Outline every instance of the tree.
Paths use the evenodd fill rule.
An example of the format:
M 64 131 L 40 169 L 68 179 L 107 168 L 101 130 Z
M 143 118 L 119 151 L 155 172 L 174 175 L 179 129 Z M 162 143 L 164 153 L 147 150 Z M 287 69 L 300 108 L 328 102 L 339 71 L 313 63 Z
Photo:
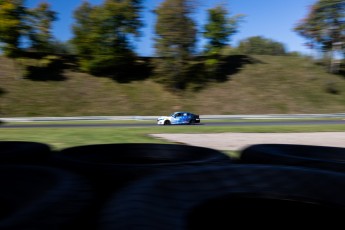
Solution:
M 237 31 L 238 25 L 244 15 L 236 15 L 232 17 L 227 17 L 228 13 L 226 9 L 222 6 L 218 6 L 208 10 L 208 23 L 204 27 L 204 37 L 209 40 L 206 46 L 206 54 L 219 54 L 223 48 L 227 45 L 231 35 L 235 34 Z
M 17 56 L 20 50 L 20 40 L 22 36 L 23 30 L 25 27 L 23 21 L 26 11 L 22 0 L 0 0 L 0 41 L 3 45 L 2 49 L 4 50 L 5 55 L 10 56 L 8 57 L 13 57 Z
M 81 65 L 82 69 L 84 68 L 83 64 L 83 60 L 88 61 L 89 57 L 92 52 L 92 44 L 96 41 L 93 41 L 92 36 L 94 30 L 93 28 L 96 24 L 93 19 L 92 14 L 93 8 L 88 1 L 84 1 L 74 12 L 75 23 L 72 28 L 73 30 L 74 36 L 71 41 L 71 42 L 75 47 L 77 55 L 79 55 L 81 59 Z
M 73 42 L 79 55 L 80 55 L 82 68 L 87 71 L 96 74 L 112 74 L 122 72 L 123 66 L 128 64 L 133 59 L 134 53 L 132 49 L 130 41 L 132 36 L 140 36 L 139 29 L 142 25 L 140 18 L 141 0 L 106 0 L 102 5 L 93 7 L 88 2 L 84 2 L 75 12 L 75 16 L 76 22 L 73 27 L 74 35 Z
M 270 39 L 264 38 L 260 36 L 254 36 L 241 41 L 240 42 L 238 48 L 239 51 L 244 54 L 248 54 L 269 55 L 285 55 L 286 51 L 284 45 L 281 43 L 274 41 Z
M 307 39 L 308 43 L 314 47 L 319 47 L 320 50 L 326 54 L 330 54 L 329 55 L 333 61 L 333 53 L 341 51 L 344 55 L 345 45 L 344 47 L 345 33 L 345 1 L 341 0 L 318 0 L 315 4 L 311 6 L 308 15 L 297 24 L 294 29 L 297 33 Z
M 197 32 L 195 22 L 190 18 L 193 11 L 191 1 L 187 0 L 165 0 L 155 11 L 157 17 L 157 21 L 155 27 L 155 31 L 156 35 L 155 40 L 155 53 L 158 58 L 155 63 L 155 70 L 154 70 L 158 80 L 165 83 L 169 87 L 176 89 L 183 89 L 188 79 L 188 70 L 190 66 L 189 61 L 195 49 L 196 37 Z
M 31 46 L 30 48 L 36 51 L 41 52 L 53 52 L 53 44 L 54 40 L 51 31 L 53 21 L 57 20 L 56 13 L 50 9 L 50 4 L 43 2 L 33 9 L 28 9 L 27 22 L 29 28 L 28 35 L 29 39 L 31 42 Z

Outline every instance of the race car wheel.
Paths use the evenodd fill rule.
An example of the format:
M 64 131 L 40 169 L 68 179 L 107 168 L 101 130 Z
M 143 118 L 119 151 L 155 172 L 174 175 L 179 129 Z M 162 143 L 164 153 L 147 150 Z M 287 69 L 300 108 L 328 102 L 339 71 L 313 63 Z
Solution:
M 165 122 L 164 120 L 164 125 L 170 125 L 172 123 L 168 120 L 166 120 Z

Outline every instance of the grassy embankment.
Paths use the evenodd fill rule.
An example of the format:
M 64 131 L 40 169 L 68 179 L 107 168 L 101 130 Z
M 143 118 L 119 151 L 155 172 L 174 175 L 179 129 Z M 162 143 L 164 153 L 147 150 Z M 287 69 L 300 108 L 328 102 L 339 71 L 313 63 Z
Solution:
M 220 82 L 205 83 L 203 89 L 197 91 L 187 90 L 182 94 L 177 95 L 167 91 L 162 86 L 149 79 L 121 83 L 109 78 L 97 77 L 82 73 L 73 68 L 63 68 L 53 71 L 39 72 L 40 77 L 23 78 L 22 69 L 11 60 L 0 56 L 0 117 L 37 116 L 83 116 L 148 115 L 152 116 L 165 115 L 177 110 L 186 110 L 200 114 L 269 114 L 306 113 L 341 113 L 345 111 L 345 76 L 327 73 L 323 67 L 312 62 L 308 59 L 299 57 L 255 56 L 247 58 L 251 61 L 243 62 L 239 59 L 233 59 L 233 63 L 229 63 L 227 80 Z M 68 63 L 61 67 L 67 67 L 74 63 Z

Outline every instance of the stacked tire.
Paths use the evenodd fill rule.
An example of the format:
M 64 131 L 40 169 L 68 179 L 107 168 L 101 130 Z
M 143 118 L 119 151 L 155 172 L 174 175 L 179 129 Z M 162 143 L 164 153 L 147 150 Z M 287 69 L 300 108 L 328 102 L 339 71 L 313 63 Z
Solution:
M 303 226 L 310 228 L 322 227 L 335 228 L 341 224 L 345 205 L 345 174 L 321 170 L 308 169 L 297 167 L 240 164 L 224 166 L 211 166 L 203 168 L 184 170 L 169 175 L 159 176 L 138 182 L 116 194 L 108 202 L 102 213 L 100 229 L 104 230 L 117 229 L 230 229 L 237 225 L 244 228 L 259 227 L 269 229 L 285 228 L 290 229 Z
M 28 229 L 33 230 L 62 229 L 73 229 L 82 226 L 84 211 L 88 209 L 90 200 L 92 200 L 93 195 L 88 181 L 82 176 L 59 168 L 51 167 L 51 161 L 52 151 L 49 146 L 43 143 L 20 141 L 0 141 L 0 181 L 1 185 L 0 194 L 0 229 Z
M 341 218 L 345 213 L 345 199 L 343 195 L 345 191 L 345 177 L 343 164 L 345 149 L 341 148 L 312 146 L 271 145 L 267 146 L 255 145 L 243 150 L 240 159 L 225 165 L 213 165 L 196 168 L 186 168 L 171 174 L 162 174 L 139 181 L 119 192 L 110 199 L 102 211 L 100 229 L 106 230 L 113 229 L 228 229 L 234 226 L 248 227 L 260 227 L 268 229 L 285 228 L 296 228 L 302 226 L 308 226 L 308 228 L 337 228 L 342 222 Z M 283 153 L 284 157 L 278 157 Z
M 296 166 L 310 168 L 320 169 L 332 171 L 345 172 L 345 148 L 325 146 L 298 145 L 296 144 L 257 144 L 244 148 L 241 152 L 239 162 L 243 164 L 266 164 L 281 165 Z
M 49 161 L 51 156 L 52 150 L 49 145 L 44 143 L 24 141 L 0 141 L 0 164 L 8 164 L 12 163 L 15 164 L 45 164 Z
M 236 226 L 246 227 L 279 228 L 296 228 L 301 226 L 334 228 L 341 224 L 342 217 L 345 213 L 345 179 L 344 162 L 345 148 L 293 145 L 254 145 L 242 150 L 239 159 L 235 161 L 221 151 L 202 147 L 173 144 L 101 144 L 77 146 L 54 151 L 48 145 L 31 142 L 0 142 L 0 181 L 2 185 L 0 192 L 0 229 L 99 229 L 104 230 L 121 229 L 227 229 Z
M 131 144 L 105 144 L 78 146 L 64 149 L 56 153 L 53 157 L 57 167 L 64 168 L 85 176 L 89 181 L 96 195 L 95 201 L 93 204 L 93 211 L 92 215 L 94 221 L 92 225 L 97 226 L 101 217 L 101 212 L 104 207 L 112 196 L 116 195 L 119 191 L 130 185 L 157 175 L 166 175 L 187 169 L 202 168 L 211 165 L 217 166 L 231 163 L 231 158 L 219 151 L 207 148 L 192 146 L 169 144 L 146 144 L 135 143 Z

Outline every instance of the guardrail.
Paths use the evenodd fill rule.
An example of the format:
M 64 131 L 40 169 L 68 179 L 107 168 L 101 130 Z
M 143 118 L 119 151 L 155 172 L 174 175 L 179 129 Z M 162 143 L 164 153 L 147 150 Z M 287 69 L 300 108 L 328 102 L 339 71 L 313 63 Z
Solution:
M 0 118 L 0 121 L 9 122 L 26 122 L 63 121 L 96 121 L 119 120 L 156 120 L 159 115 L 155 116 L 88 116 L 66 117 L 20 117 Z M 345 118 L 345 113 L 335 113 L 333 114 L 270 114 L 248 115 L 200 115 L 200 119 L 311 119 L 334 118 Z

